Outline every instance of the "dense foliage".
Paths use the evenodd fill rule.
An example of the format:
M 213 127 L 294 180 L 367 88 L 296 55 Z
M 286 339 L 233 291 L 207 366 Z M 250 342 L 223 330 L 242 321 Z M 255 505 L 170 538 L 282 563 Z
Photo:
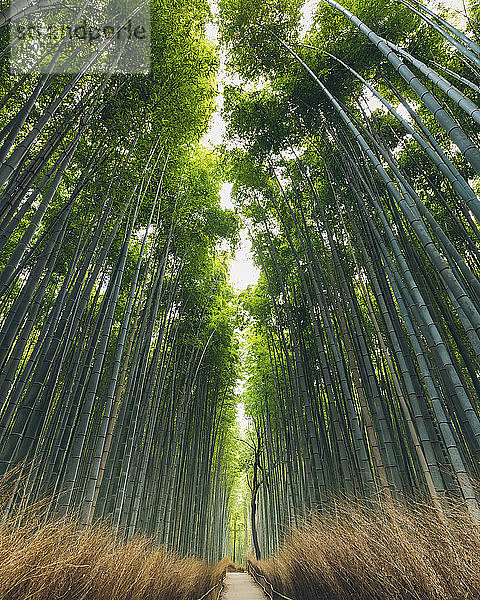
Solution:
M 336 497 L 364 498 L 374 503 L 392 499 L 424 499 L 445 512 L 452 498 L 465 503 L 475 523 L 480 519 L 477 488 L 480 429 L 479 385 L 480 359 L 479 201 L 476 193 L 480 171 L 478 140 L 480 113 L 476 105 L 479 56 L 474 20 L 458 19 L 457 13 L 433 13 L 427 5 L 408 0 L 399 3 L 327 0 L 318 4 L 309 31 L 299 30 L 299 4 L 293 0 L 282 5 L 225 0 L 221 4 L 221 28 L 232 66 L 245 80 L 227 91 L 225 113 L 230 129 L 230 154 L 237 205 L 247 219 L 262 276 L 257 286 L 244 295 L 244 307 L 250 314 L 249 380 L 245 400 L 263 444 L 261 467 L 266 479 L 259 492 L 257 528 L 262 554 L 274 551 L 287 526 L 312 509 L 327 510 Z
M 466 15 L 442 9 L 437 13 L 416 0 L 319 2 L 308 28 L 303 27 L 301 0 L 220 0 L 218 25 L 234 84 L 226 85 L 224 114 L 230 130 L 224 147 L 210 151 L 200 145 L 215 106 L 219 51 L 204 35 L 210 11 L 206 0 L 152 0 L 151 72 L 142 74 L 82 69 L 77 73 L 11 74 L 8 61 L 8 21 L 0 14 L 0 298 L 0 476 L 15 467 L 20 476 L 5 505 L 5 518 L 13 518 L 17 509 L 48 497 L 48 516 L 76 516 L 82 526 L 102 518 L 125 540 L 142 533 L 176 551 L 216 560 L 229 549 L 241 560 L 250 537 L 257 559 L 275 551 L 287 528 L 311 511 L 327 512 L 340 496 L 382 507 L 393 501 L 426 501 L 442 519 L 454 501 L 466 507 L 465 519 L 479 524 L 480 392 L 480 188 L 478 7 L 472 4 Z M 228 263 L 239 238 L 239 215 L 220 206 L 220 190 L 224 180 L 233 181 L 236 205 L 250 231 L 256 261 L 263 271 L 258 284 L 236 297 L 228 282 Z M 236 382 L 240 367 L 240 336 L 245 337 L 246 410 L 254 426 L 243 438 L 236 421 Z
M 205 2 L 152 2 L 151 73 L 143 75 L 81 73 L 15 76 L 8 72 L 8 53 L 2 54 L 1 148 L 0 199 L 1 230 L 0 415 L 0 474 L 19 466 L 21 483 L 12 496 L 11 508 L 49 496 L 51 514 L 76 514 L 84 525 L 98 518 L 108 519 L 115 531 L 128 538 L 141 532 L 181 552 L 216 559 L 225 554 L 228 494 L 233 482 L 226 468 L 231 445 L 237 358 L 234 297 L 227 280 L 227 258 L 236 244 L 238 224 L 234 212 L 220 208 L 221 157 L 199 146 L 214 107 L 218 53 L 204 35 L 209 9 Z

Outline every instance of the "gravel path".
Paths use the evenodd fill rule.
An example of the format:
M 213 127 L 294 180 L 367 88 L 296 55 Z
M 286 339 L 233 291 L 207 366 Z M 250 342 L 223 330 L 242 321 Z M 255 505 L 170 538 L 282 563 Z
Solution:
M 222 594 L 222 600 L 265 600 L 265 597 L 261 589 L 254 582 L 250 576 L 246 573 L 226 573 L 224 592 Z

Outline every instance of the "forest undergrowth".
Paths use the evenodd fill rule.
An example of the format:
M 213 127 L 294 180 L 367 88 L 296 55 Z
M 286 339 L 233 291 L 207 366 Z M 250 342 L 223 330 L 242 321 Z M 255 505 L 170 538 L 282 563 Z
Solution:
M 121 541 L 106 524 L 80 527 L 73 518 L 57 520 L 45 518 L 46 502 L 21 510 L 16 510 L 5 519 L 7 502 L 10 496 L 7 492 L 0 499 L 0 512 L 3 521 L 0 527 L 0 600 L 193 600 L 199 598 L 220 580 L 230 562 L 227 558 L 213 565 L 192 557 L 184 557 L 155 546 L 149 538 L 136 537 L 128 541 Z
M 433 508 L 420 504 L 408 505 L 392 503 L 380 509 L 363 504 L 343 501 L 330 514 L 310 516 L 302 526 L 291 530 L 275 556 L 266 560 L 256 561 L 250 557 L 251 564 L 272 583 L 275 589 L 295 600 L 349 600 L 467 600 L 480 598 L 480 531 L 462 507 L 449 507 L 448 516 L 440 516 Z
M 257 561 L 250 556 L 251 564 L 270 581 L 275 589 L 293 600 L 435 600 L 468 600 L 480 597 L 480 531 L 462 506 L 449 506 L 447 515 L 441 515 L 429 506 L 421 504 L 384 503 L 381 507 L 361 502 L 339 501 L 329 513 L 310 515 L 301 526 L 291 529 L 276 554 L 268 559 Z M 73 518 L 54 519 L 45 517 L 46 502 L 4 515 L 11 493 L 7 492 L 0 497 L 2 524 L 0 528 L 0 600 L 194 600 L 201 597 L 220 580 L 227 570 L 236 570 L 228 557 L 213 565 L 192 557 L 184 557 L 155 546 L 150 539 L 141 536 L 123 542 L 106 523 L 81 528 Z

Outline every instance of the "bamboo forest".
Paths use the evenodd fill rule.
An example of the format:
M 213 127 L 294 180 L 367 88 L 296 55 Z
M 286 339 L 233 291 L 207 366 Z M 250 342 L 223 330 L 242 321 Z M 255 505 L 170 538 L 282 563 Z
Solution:
M 472 0 L 84 0 L 65 4 L 50 0 L 0 0 L 0 600 L 406 600 L 474 600 L 480 598 L 480 2 Z

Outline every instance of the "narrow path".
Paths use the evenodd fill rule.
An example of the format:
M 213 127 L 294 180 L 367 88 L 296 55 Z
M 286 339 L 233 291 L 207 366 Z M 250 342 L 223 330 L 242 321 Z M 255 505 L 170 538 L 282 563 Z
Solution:
M 259 587 L 255 584 L 250 576 L 246 573 L 226 573 L 224 592 L 222 594 L 222 600 L 265 600 L 265 596 Z

